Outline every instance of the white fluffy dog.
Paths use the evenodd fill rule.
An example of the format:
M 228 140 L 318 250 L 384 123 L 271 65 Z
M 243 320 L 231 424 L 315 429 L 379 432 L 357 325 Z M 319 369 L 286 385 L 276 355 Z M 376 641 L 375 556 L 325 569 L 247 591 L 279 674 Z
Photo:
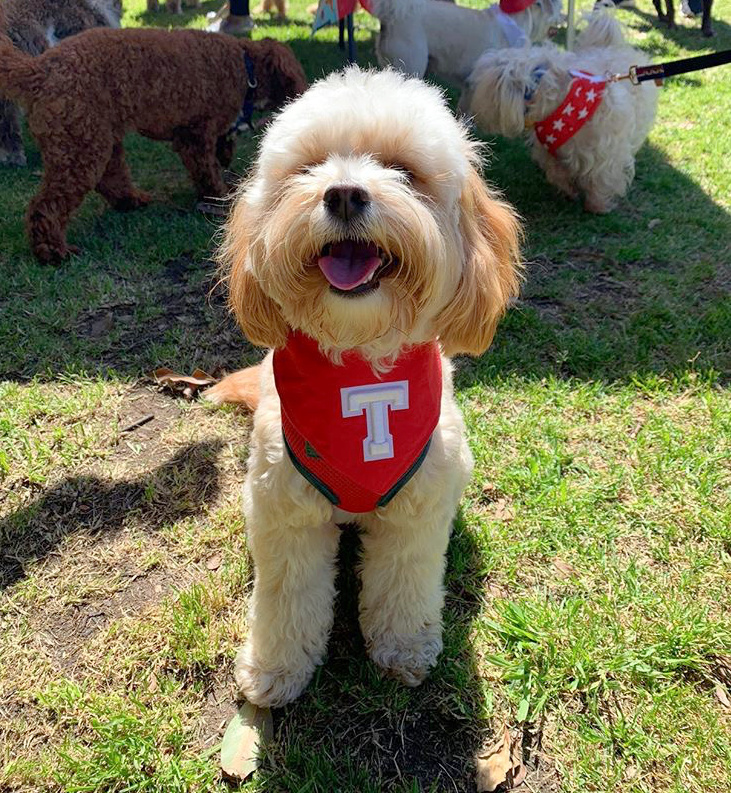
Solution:
M 584 195 L 586 210 L 597 213 L 607 213 L 626 192 L 634 177 L 635 155 L 648 135 L 654 121 L 657 101 L 657 87 L 650 81 L 635 87 L 628 80 L 604 82 L 608 74 L 627 73 L 630 66 L 648 62 L 646 54 L 629 46 L 617 21 L 606 13 L 596 13 L 578 38 L 575 52 L 563 51 L 550 44 L 526 50 L 507 50 L 488 52 L 478 61 L 460 101 L 460 110 L 472 116 L 481 130 L 509 137 L 527 136 L 534 160 L 545 170 L 548 181 L 573 199 Z M 576 71 L 594 75 L 599 79 L 588 83 L 579 75 L 584 87 L 577 79 Z M 574 131 L 574 135 L 563 143 L 559 134 Z M 595 100 L 593 104 L 583 104 L 585 97 Z M 566 126 L 583 121 L 583 126 Z M 579 91 L 579 103 L 573 96 Z
M 480 10 L 467 8 L 438 0 L 373 0 L 373 13 L 381 22 L 377 46 L 377 55 L 381 66 L 390 65 L 405 73 L 421 77 L 429 70 L 441 78 L 461 87 L 484 50 L 516 46 L 530 42 L 539 43 L 547 38 L 551 27 L 557 24 L 560 18 L 561 0 L 538 0 L 519 13 L 504 14 L 497 6 Z
M 260 366 L 231 375 L 207 394 L 216 401 L 257 402 L 244 495 L 244 513 L 255 572 L 247 641 L 236 658 L 235 677 L 243 695 L 259 705 L 282 705 L 299 695 L 324 657 L 332 620 L 340 523 L 356 522 L 362 530 L 360 624 L 370 657 L 382 668 L 411 686 L 420 684 L 440 654 L 445 556 L 452 520 L 473 464 L 453 391 L 448 356 L 461 352 L 480 354 L 488 347 L 498 321 L 518 287 L 519 224 L 511 208 L 494 197 L 478 175 L 478 150 L 435 88 L 392 71 L 366 72 L 354 67 L 316 83 L 272 122 L 264 137 L 254 172 L 238 193 L 220 253 L 228 275 L 232 308 L 251 342 L 275 349 Z

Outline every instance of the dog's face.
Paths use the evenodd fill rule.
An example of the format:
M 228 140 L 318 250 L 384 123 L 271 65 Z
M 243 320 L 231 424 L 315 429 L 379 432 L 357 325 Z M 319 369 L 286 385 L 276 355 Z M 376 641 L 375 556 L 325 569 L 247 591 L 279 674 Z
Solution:
M 562 0 L 538 0 L 515 17 L 524 16 L 522 20 L 516 20 L 526 33 L 532 43 L 541 43 L 555 33 L 555 28 L 561 21 Z
M 463 95 L 469 99 L 462 103 L 462 109 L 474 117 L 477 124 L 483 131 L 513 138 L 523 136 L 527 122 L 532 122 L 543 115 L 544 96 L 547 92 L 552 96 L 552 89 L 559 79 L 560 63 L 564 56 L 552 43 L 537 47 L 508 49 L 487 51 L 481 56 L 468 80 L 467 89 Z
M 318 340 L 323 348 L 335 353 L 356 347 L 374 359 L 395 356 L 402 346 L 439 337 L 447 353 L 479 353 L 485 350 L 509 298 L 517 292 L 518 223 L 512 209 L 492 197 L 475 170 L 475 148 L 436 90 L 421 81 L 392 72 L 365 72 L 352 68 L 321 81 L 285 109 L 270 126 L 263 141 L 255 173 L 241 189 L 227 227 L 221 257 L 229 272 L 232 305 L 245 332 L 254 343 L 275 348 L 284 345 L 290 328 L 300 330 Z

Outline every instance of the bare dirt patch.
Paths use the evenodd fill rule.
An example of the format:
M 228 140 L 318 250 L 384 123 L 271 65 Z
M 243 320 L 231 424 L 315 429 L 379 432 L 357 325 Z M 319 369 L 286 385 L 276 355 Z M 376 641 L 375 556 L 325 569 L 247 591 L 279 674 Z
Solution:
M 215 375 L 238 368 L 242 365 L 242 361 L 259 357 L 245 340 L 226 307 L 226 292 L 219 282 L 214 263 L 197 261 L 188 256 L 182 256 L 168 261 L 157 271 L 137 280 L 134 284 L 123 281 L 118 274 L 110 273 L 112 280 L 120 282 L 114 293 L 125 296 L 83 311 L 77 317 L 76 326 L 79 333 L 91 342 L 95 358 L 88 363 L 96 369 L 111 368 L 121 372 L 150 370 L 173 362 L 155 359 L 154 347 L 170 344 L 171 334 L 175 337 L 176 357 L 193 361 Z

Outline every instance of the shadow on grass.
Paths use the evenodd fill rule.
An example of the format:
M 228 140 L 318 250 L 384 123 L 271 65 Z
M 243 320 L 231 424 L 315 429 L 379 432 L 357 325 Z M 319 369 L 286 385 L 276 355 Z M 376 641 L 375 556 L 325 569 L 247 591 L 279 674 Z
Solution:
M 156 531 L 185 517 L 200 514 L 219 492 L 219 473 L 216 461 L 221 444 L 215 441 L 188 445 L 164 463 L 137 479 L 109 482 L 90 475 L 68 478 L 44 491 L 30 504 L 0 520 L 0 591 L 24 579 L 27 566 L 45 558 L 70 534 L 82 532 L 96 539 L 119 532 L 132 514 L 151 531 Z
M 355 572 L 360 545 L 355 527 L 346 527 L 341 541 L 336 614 L 327 660 L 301 698 L 293 704 L 275 712 L 276 737 L 257 780 L 258 789 L 330 791 L 373 793 L 378 791 L 453 790 L 463 793 L 474 790 L 472 759 L 489 725 L 484 721 L 485 703 L 478 681 L 481 677 L 470 639 L 471 626 L 480 609 L 485 583 L 480 573 L 480 552 L 458 515 L 448 552 L 446 608 L 444 614 L 444 650 L 434 671 L 422 686 L 414 690 L 384 678 L 367 656 L 358 625 L 358 580 Z

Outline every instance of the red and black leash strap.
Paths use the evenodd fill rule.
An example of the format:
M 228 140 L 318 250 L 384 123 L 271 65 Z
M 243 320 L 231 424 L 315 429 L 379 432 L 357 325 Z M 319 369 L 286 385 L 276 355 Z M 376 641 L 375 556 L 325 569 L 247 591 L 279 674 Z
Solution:
M 621 75 L 613 75 L 609 79 L 613 81 L 628 79 L 636 85 L 649 80 L 659 81 L 665 78 L 731 63 L 731 50 L 726 50 L 705 55 L 687 58 L 660 64 L 656 64 L 645 66 L 632 66 L 627 74 Z

